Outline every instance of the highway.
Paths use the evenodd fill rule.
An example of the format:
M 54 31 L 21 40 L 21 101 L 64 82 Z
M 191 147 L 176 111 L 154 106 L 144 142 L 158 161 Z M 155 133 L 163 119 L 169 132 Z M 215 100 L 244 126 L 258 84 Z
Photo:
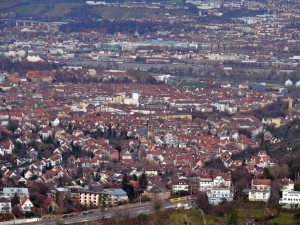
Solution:
M 154 211 L 153 203 L 150 203 L 146 205 L 145 204 L 139 205 L 125 205 L 121 207 L 110 209 L 104 212 L 94 211 L 93 212 L 86 215 L 81 214 L 77 216 L 64 218 L 59 218 L 63 223 L 64 224 L 71 224 L 80 223 L 98 220 L 105 218 L 105 219 L 114 217 L 119 218 L 126 215 L 133 217 L 137 216 L 142 213 L 145 214 L 153 213 Z M 54 219 L 41 220 L 34 222 L 24 223 L 24 222 L 21 224 L 32 225 L 55 225 L 58 218 L 52 218 Z M 172 209 L 178 208 L 177 207 L 177 203 L 172 203 L 166 202 L 162 204 L 161 210 Z M 184 202 L 188 204 L 191 206 L 191 205 L 190 201 L 189 201 Z M 15 224 L 18 224 L 17 220 Z

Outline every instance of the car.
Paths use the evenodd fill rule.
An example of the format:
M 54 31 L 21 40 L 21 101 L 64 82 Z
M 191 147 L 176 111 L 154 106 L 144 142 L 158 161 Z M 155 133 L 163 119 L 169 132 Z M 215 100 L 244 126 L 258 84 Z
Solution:
M 80 215 L 77 213 L 76 212 L 73 216 L 77 217 L 78 216 Z
M 63 218 L 67 218 L 68 216 L 69 215 L 64 215 Z
M 87 215 L 91 212 L 85 211 L 81 214 L 86 215 Z
M 96 213 L 93 211 L 89 211 L 91 212 L 87 212 L 90 214 Z
M 72 214 L 70 214 L 69 217 L 74 217 L 74 215 Z

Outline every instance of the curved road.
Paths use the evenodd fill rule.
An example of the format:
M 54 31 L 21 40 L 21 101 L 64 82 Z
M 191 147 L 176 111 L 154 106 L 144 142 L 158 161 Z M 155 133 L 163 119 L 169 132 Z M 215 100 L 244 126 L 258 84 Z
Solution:
M 64 224 L 69 224 L 80 223 L 99 220 L 113 217 L 120 218 L 120 216 L 128 215 L 129 216 L 134 217 L 142 213 L 146 214 L 153 213 L 154 211 L 153 203 L 149 203 L 151 204 L 143 205 L 133 205 L 135 206 L 126 205 L 120 208 L 120 207 L 106 211 L 102 212 L 94 211 L 94 213 L 92 213 L 85 215 L 81 215 L 74 217 L 63 218 L 59 218 L 63 223 Z M 24 222 L 21 224 L 32 225 L 55 225 L 58 219 L 53 218 L 55 219 L 42 220 L 34 222 L 24 223 Z M 170 209 L 174 209 L 177 208 L 177 203 L 173 203 L 165 202 L 162 206 L 162 210 Z M 185 203 L 188 203 L 191 207 L 191 205 L 190 201 L 186 201 Z M 15 224 L 19 224 L 17 220 Z M 9 221 L 12 222 L 14 221 Z M 14 223 L 9 223 L 12 224 Z

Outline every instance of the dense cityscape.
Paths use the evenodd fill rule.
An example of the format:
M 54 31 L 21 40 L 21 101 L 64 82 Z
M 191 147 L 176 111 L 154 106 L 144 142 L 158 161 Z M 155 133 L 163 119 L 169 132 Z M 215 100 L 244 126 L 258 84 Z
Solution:
M 0 4 L 0 218 L 0 224 L 163 224 L 275 224 L 299 224 L 300 216 L 300 110 L 300 6 L 298 1 L 189 0 L 185 1 L 101 1 L 55 0 L 51 3 L 40 0 L 9 1 L 3 0 Z

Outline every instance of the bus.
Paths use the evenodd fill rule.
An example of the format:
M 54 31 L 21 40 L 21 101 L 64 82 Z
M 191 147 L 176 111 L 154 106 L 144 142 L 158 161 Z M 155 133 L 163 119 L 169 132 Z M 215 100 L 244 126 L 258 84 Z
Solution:
M 172 204 L 173 203 L 184 201 L 189 200 L 189 196 L 184 196 L 186 197 L 173 198 L 169 200 Z

